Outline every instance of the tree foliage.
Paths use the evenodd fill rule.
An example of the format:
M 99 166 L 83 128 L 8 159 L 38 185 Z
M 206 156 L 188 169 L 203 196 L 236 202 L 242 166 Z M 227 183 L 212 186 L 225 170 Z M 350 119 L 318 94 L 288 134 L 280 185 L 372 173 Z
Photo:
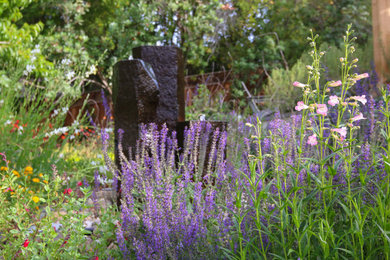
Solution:
M 35 55 L 35 72 L 37 77 L 47 77 L 53 69 L 58 68 L 62 60 L 70 60 L 67 69 L 81 75 L 87 66 L 93 64 L 97 65 L 101 75 L 110 78 L 111 68 L 118 60 L 129 58 L 132 48 L 142 45 L 176 45 L 182 48 L 187 64 L 187 73 L 191 74 L 222 69 L 233 69 L 241 78 L 260 67 L 268 69 L 292 66 L 307 48 L 305 40 L 310 28 L 320 33 L 322 42 L 337 46 L 342 40 L 342 35 L 348 23 L 353 23 L 359 44 L 365 44 L 369 38 L 371 29 L 369 0 L 277 0 L 231 0 L 227 1 L 209 0 L 153 0 L 91 0 L 87 1 L 77 0 L 23 0 L 15 1 L 5 0 L 0 2 L 0 57 L 3 70 L 9 63 L 26 65 L 31 63 L 31 52 L 36 44 L 40 45 L 40 55 Z

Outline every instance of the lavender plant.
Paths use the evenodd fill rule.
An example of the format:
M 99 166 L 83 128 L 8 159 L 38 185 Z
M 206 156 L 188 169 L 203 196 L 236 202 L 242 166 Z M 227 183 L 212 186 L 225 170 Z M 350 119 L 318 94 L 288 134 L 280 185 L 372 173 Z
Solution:
M 186 130 L 185 135 L 184 147 L 178 148 L 175 132 L 169 132 L 165 125 L 160 129 L 154 124 L 142 126 L 140 140 L 135 151 L 130 155 L 126 155 L 123 148 L 119 144 L 121 170 L 121 224 L 117 231 L 118 244 L 125 258 L 135 257 L 139 259 L 163 259 L 167 258 L 180 259 L 218 258 L 217 241 L 228 241 L 229 226 L 224 226 L 224 222 L 228 222 L 229 212 L 223 206 L 234 188 L 230 183 L 231 178 L 227 174 L 227 165 L 225 153 L 227 134 L 218 130 L 212 131 L 211 125 L 204 122 L 198 122 L 193 124 Z M 112 162 L 107 162 L 111 170 L 116 171 Z M 108 144 L 107 135 L 103 135 L 104 144 Z M 205 154 L 208 147 L 208 158 Z

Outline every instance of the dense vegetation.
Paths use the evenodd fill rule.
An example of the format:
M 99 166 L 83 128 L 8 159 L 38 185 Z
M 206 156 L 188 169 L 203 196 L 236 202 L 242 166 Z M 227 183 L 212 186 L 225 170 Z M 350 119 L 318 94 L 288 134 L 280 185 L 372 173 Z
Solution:
M 264 259 L 272 258 L 291 259 L 343 258 L 348 259 L 389 259 L 389 238 L 390 104 L 389 85 L 380 85 L 372 65 L 370 0 L 313 1 L 198 1 L 98 0 L 94 1 L 6 0 L 0 3 L 0 219 L 0 254 L 2 258 L 29 259 Z M 187 116 L 197 119 L 200 114 L 213 115 L 213 119 L 230 119 L 228 132 L 213 130 L 207 122 L 195 122 L 186 130 L 184 146 L 179 149 L 175 134 L 153 124 L 143 126 L 139 145 L 130 160 L 126 155 L 127 150 L 119 141 L 120 165 L 115 164 L 110 108 L 106 107 L 109 125 L 102 129 L 96 126 L 88 114 L 80 115 L 69 127 L 62 126 L 69 107 L 91 79 L 98 80 L 103 89 L 102 98 L 111 92 L 110 79 L 114 62 L 130 57 L 132 47 L 149 44 L 176 45 L 182 48 L 187 61 L 186 74 L 193 74 L 231 68 L 238 82 L 256 80 L 256 69 L 261 68 L 268 73 L 268 81 L 254 88 L 270 97 L 268 108 L 278 110 L 270 120 L 226 104 L 210 107 L 208 89 L 201 86 Z M 244 108 L 248 106 L 238 84 L 233 86 L 233 93 Z M 118 188 L 121 192 L 121 208 L 106 197 Z

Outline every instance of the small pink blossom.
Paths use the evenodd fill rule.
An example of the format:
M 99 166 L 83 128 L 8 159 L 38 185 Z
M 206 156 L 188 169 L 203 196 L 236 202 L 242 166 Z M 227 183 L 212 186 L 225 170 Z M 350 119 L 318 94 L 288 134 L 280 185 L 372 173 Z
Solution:
M 295 110 L 299 111 L 309 108 L 307 105 L 305 105 L 303 101 L 299 101 L 297 104 L 297 106 L 295 106 Z
M 302 88 L 306 87 L 308 85 L 295 81 L 293 84 L 293 86 L 297 87 Z
M 328 111 L 326 104 L 317 104 L 316 107 L 317 105 L 317 110 L 316 112 L 321 115 L 326 116 Z
M 308 139 L 307 143 L 310 145 L 314 146 L 318 144 L 316 135 L 314 133 L 313 135 L 308 137 Z
M 336 87 L 342 85 L 342 83 L 339 79 L 338 81 L 330 83 L 329 86 L 332 87 Z
M 354 96 L 350 98 L 360 102 L 364 105 L 367 103 L 367 100 L 365 95 L 361 95 L 363 96 Z
M 341 127 L 343 128 L 339 128 L 331 129 L 331 131 L 339 133 L 341 137 L 345 138 L 347 134 L 347 128 L 345 127 Z
M 364 118 L 362 113 L 359 114 L 352 118 L 351 119 L 352 122 L 358 121 L 363 119 L 367 119 L 365 118 Z
M 354 79 L 356 81 L 361 80 L 361 79 L 369 77 L 369 74 L 368 73 L 365 73 L 357 75 Z
M 339 104 L 339 100 L 337 96 L 330 96 L 329 99 L 328 104 L 331 106 L 336 106 L 334 105 Z

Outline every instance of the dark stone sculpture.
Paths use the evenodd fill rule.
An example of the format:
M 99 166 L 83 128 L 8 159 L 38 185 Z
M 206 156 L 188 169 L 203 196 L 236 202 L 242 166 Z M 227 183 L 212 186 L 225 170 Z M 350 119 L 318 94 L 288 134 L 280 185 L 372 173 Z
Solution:
M 159 124 L 163 123 L 167 123 L 168 128 L 175 129 L 176 125 L 176 122 L 181 122 L 185 121 L 185 104 L 184 81 L 184 64 L 181 50 L 177 47 L 171 46 L 141 46 L 133 49 L 133 57 L 142 60 L 151 65 L 156 76 L 157 81 L 160 87 L 160 92 L 159 103 L 157 109 L 157 118 L 155 122 Z
M 141 60 L 136 59 L 134 60 L 126 60 L 116 63 L 114 67 L 113 82 L 113 99 L 114 107 L 115 129 L 115 140 L 117 144 L 119 139 L 118 132 L 119 129 L 123 129 L 122 146 L 126 156 L 129 147 L 134 149 L 139 133 L 139 125 L 142 123 L 149 123 L 157 121 L 157 109 L 160 91 L 153 72 L 148 64 Z

